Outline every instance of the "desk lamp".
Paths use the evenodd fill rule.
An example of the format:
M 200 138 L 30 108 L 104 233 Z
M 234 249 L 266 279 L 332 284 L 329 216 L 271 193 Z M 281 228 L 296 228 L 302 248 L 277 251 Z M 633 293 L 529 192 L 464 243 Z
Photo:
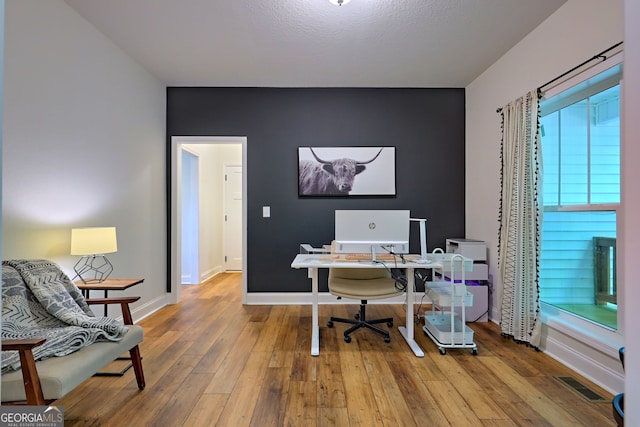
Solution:
M 420 243 L 421 251 L 420 258 L 415 262 L 424 263 L 428 263 L 429 261 L 427 258 L 427 246 L 426 223 L 427 219 L 419 218 L 410 218 L 410 222 L 419 222 L 420 238 Z
M 91 228 L 76 228 L 72 229 L 71 238 L 71 255 L 80 255 L 81 257 L 73 268 L 77 276 L 81 279 L 83 283 L 100 283 L 107 279 L 110 274 L 113 270 L 113 266 L 104 254 L 117 252 L 116 227 L 93 227 Z

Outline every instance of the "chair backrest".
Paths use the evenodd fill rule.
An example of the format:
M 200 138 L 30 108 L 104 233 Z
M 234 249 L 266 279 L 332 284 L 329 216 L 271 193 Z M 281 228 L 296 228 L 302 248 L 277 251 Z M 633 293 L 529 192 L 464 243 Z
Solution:
M 384 268 L 331 268 L 329 272 L 329 280 L 336 278 L 355 280 L 369 280 L 383 278 L 392 278 L 388 270 Z

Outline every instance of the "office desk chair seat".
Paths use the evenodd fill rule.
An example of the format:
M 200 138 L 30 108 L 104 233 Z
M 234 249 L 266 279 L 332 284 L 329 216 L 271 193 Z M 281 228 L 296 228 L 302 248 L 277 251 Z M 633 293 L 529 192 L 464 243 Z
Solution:
M 390 342 L 389 332 L 375 325 L 381 323 L 386 323 L 388 327 L 393 327 L 393 318 L 375 319 L 371 320 L 366 318 L 366 305 L 368 300 L 394 297 L 403 292 L 396 288 L 396 282 L 385 268 L 368 269 L 332 268 L 329 273 L 329 290 L 331 294 L 340 297 L 360 300 L 360 311 L 351 319 L 332 317 L 327 323 L 327 327 L 333 327 L 333 322 L 347 323 L 353 326 L 344 332 L 344 339 L 348 344 L 351 340 L 350 334 L 357 329 L 365 327 L 383 335 L 385 342 Z

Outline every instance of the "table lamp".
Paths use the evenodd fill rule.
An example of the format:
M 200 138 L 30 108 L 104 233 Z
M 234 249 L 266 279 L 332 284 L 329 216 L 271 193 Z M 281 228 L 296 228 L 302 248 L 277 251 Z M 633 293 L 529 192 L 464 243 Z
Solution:
M 71 255 L 80 255 L 81 257 L 74 267 L 75 274 L 85 283 L 99 283 L 107 279 L 110 274 L 113 270 L 113 266 L 104 254 L 117 252 L 116 227 L 92 227 L 90 228 L 76 228 L 72 229 L 71 238 Z

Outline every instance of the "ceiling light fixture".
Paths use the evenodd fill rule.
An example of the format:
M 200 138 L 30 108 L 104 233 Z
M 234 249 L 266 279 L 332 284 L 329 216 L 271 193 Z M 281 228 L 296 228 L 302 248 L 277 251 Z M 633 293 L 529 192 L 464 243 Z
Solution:
M 345 5 L 351 1 L 352 0 L 328 0 L 333 4 L 339 6 Z

